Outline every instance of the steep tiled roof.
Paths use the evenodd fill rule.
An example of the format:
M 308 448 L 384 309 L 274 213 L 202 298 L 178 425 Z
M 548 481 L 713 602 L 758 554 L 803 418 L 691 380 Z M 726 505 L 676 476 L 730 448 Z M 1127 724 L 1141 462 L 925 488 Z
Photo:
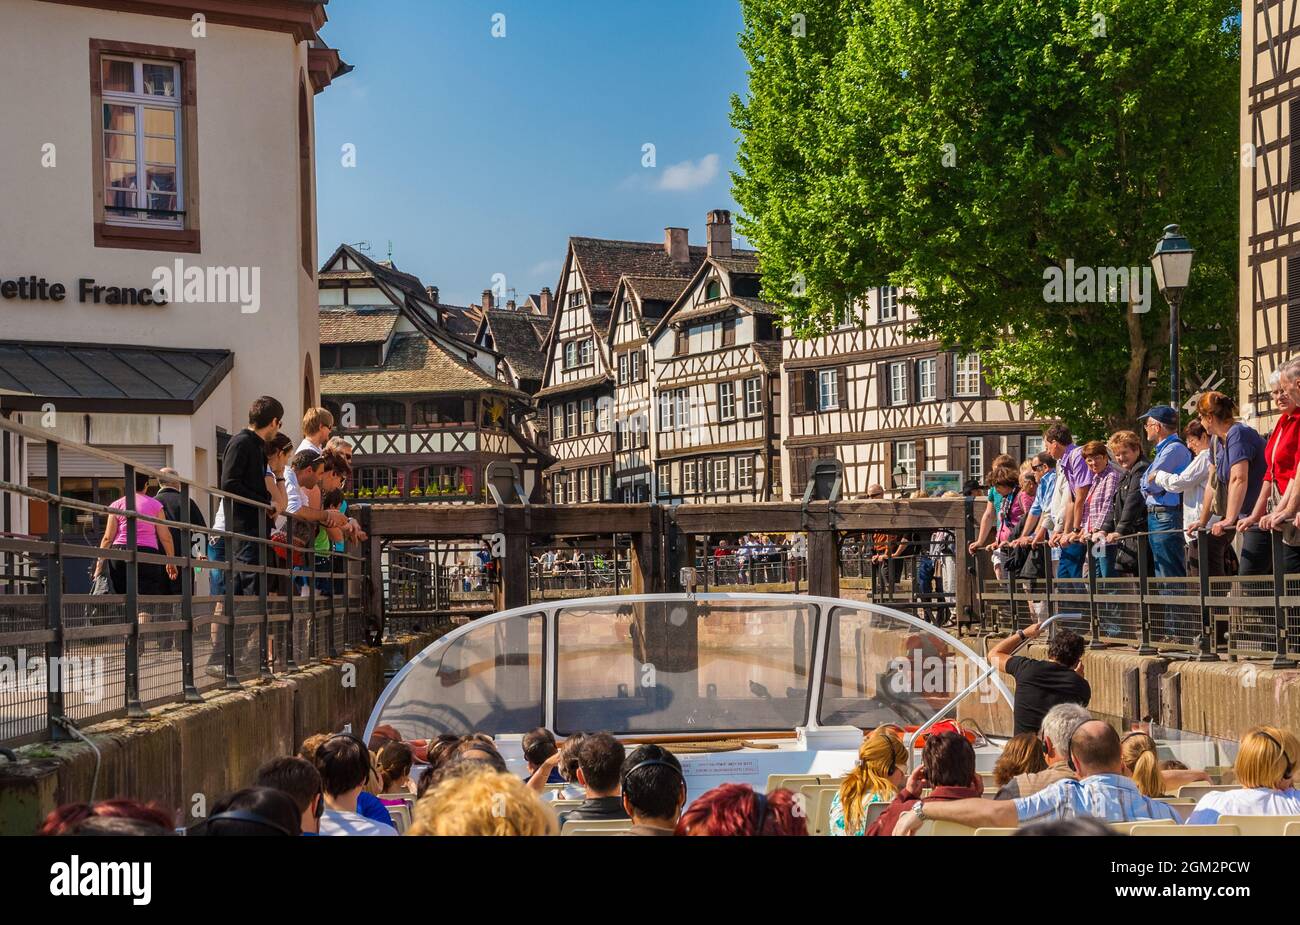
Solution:
M 664 277 L 630 276 L 626 278 L 628 283 L 642 301 L 650 300 L 672 303 L 681 293 L 690 280 L 682 277 Z
M 706 257 L 706 248 L 702 246 L 689 247 L 689 260 L 682 264 L 675 263 L 668 255 L 661 243 L 621 241 L 573 236 L 570 242 L 592 293 L 612 293 L 622 275 L 653 277 L 690 278 Z
M 547 319 L 523 311 L 494 309 L 488 312 L 487 322 L 492 332 L 494 349 L 505 356 L 520 379 L 542 380 L 545 358 L 542 348 L 546 334 Z
M 482 319 L 482 310 L 477 306 L 464 307 L 444 304 L 438 304 L 446 313 L 446 328 L 462 339 L 473 340 Z
M 774 372 L 780 369 L 782 358 L 782 344 L 778 341 L 755 341 L 751 345 L 759 360 L 767 371 Z
M 738 308 L 752 315 L 777 315 L 777 307 L 769 303 L 756 299 L 740 297 L 728 297 L 718 300 L 712 301 L 693 309 L 677 311 L 672 317 L 672 323 L 686 322 L 714 315 L 733 307 Z
M 391 335 L 400 313 L 397 308 L 327 308 L 320 312 L 320 344 L 363 343 L 385 341 Z
M 758 252 L 735 249 L 730 257 L 713 257 L 715 262 L 729 273 L 755 274 L 759 273 Z
M 515 396 L 524 397 L 519 391 L 491 377 L 473 365 L 461 361 L 418 332 L 397 335 L 383 367 L 363 370 L 323 371 L 321 378 L 321 395 L 337 395 L 399 393 L 457 393 L 491 391 Z
M 539 391 L 535 397 L 539 398 L 578 391 L 585 389 L 611 384 L 613 380 L 607 373 L 553 385 Z

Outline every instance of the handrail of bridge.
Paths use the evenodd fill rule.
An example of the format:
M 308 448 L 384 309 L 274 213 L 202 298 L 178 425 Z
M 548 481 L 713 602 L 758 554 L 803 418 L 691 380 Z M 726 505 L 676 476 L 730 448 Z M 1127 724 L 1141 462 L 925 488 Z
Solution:
M 184 521 L 146 515 L 136 509 L 136 473 L 160 479 L 163 473 L 115 453 L 0 417 L 0 506 L 8 527 L 20 505 L 47 507 L 49 530 L 45 538 L 7 531 L 0 540 L 0 742 L 15 744 L 45 738 L 66 739 L 68 727 L 118 715 L 144 717 L 148 706 L 201 700 L 201 690 L 240 687 L 241 683 L 339 654 L 341 646 L 360 644 L 367 634 L 364 592 L 366 556 L 351 547 L 338 552 L 330 542 L 320 553 L 310 541 L 299 544 L 293 525 L 306 522 L 285 511 L 285 539 L 273 538 L 267 527 L 274 508 L 180 476 L 166 476 L 179 485 L 182 511 L 190 511 L 195 494 L 257 511 L 258 536 Z M 63 495 L 60 462 L 68 451 L 123 467 L 124 509 Z M 122 547 L 89 546 L 65 535 L 64 511 L 90 516 L 93 526 L 112 516 L 125 520 L 126 542 Z M 75 561 L 120 565 L 124 587 L 107 594 L 76 593 Z M 141 594 L 141 566 L 176 567 L 179 594 Z M 16 468 L 44 444 L 47 488 L 33 488 Z M 165 529 L 175 538 L 172 554 L 138 544 L 141 523 Z M 196 537 L 225 548 L 221 560 L 194 554 Z M 225 590 L 204 595 L 196 585 L 201 572 Z M 195 654 L 208 657 L 207 671 L 196 674 Z
M 1300 653 L 1300 574 L 1288 573 L 1281 532 L 1270 532 L 1270 570 L 1259 574 L 1212 575 L 1208 529 L 1196 531 L 1196 573 L 1176 576 L 1152 574 L 1151 537 L 1187 533 L 1182 528 L 1138 531 L 1101 542 L 1079 540 L 1085 548 L 1079 577 L 1060 577 L 1047 543 L 1028 544 L 1032 575 L 1011 574 L 1001 563 L 976 555 L 978 609 L 982 625 L 993 632 L 1011 632 L 1064 607 L 1081 611 L 1087 616 L 1089 647 L 1098 649 L 1109 643 L 1135 645 L 1139 654 L 1175 653 L 1200 661 L 1217 661 L 1225 654 L 1232 657 L 1271 657 L 1271 668 L 1293 668 Z M 1111 550 L 1125 548 L 1133 563 L 1131 574 L 1112 575 Z M 1003 542 L 984 547 L 994 553 L 1013 546 Z M 1253 526 L 1248 532 L 1264 532 Z

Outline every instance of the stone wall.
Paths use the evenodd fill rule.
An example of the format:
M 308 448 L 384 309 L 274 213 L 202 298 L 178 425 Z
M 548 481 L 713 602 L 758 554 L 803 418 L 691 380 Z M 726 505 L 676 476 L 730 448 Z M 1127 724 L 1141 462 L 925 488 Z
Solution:
M 102 754 L 94 792 L 98 800 L 116 796 L 156 801 L 179 815 L 184 824 L 194 821 L 192 812 L 201 799 L 207 806 L 226 793 L 250 784 L 259 765 L 272 758 L 295 753 L 303 738 L 316 733 L 341 730 L 347 723 L 360 735 L 384 684 L 384 665 L 403 664 L 441 634 L 431 633 L 404 637 L 379 649 L 366 649 L 265 682 L 245 685 L 240 691 L 207 693 L 202 703 L 177 705 L 153 710 L 146 720 L 111 720 L 83 730 Z M 93 749 L 80 741 L 37 744 L 19 750 L 19 764 L 0 763 L 0 834 L 30 834 L 49 811 L 64 803 L 89 799 L 97 767 Z

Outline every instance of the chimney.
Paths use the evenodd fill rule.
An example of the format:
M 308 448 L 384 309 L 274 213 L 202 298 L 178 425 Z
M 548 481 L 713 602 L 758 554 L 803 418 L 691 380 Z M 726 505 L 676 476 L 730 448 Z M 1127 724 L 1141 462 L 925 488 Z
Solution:
M 437 305 L 439 304 L 439 288 L 436 286 L 426 286 L 426 293 L 427 297 L 432 304 Z
M 710 257 L 730 257 L 732 253 L 732 228 L 730 211 L 721 209 L 709 211 L 706 218 L 707 228 L 707 252 Z
M 493 293 L 491 289 L 487 289 L 482 291 L 482 308 L 485 312 L 489 310 L 493 309 Z
M 552 293 L 549 287 L 542 287 L 539 298 L 539 308 L 542 315 L 549 317 L 551 311 Z
M 684 228 L 668 227 L 665 231 L 664 250 L 675 265 L 686 266 L 690 264 L 690 255 L 688 237 L 688 229 Z
M 516 311 L 516 301 L 513 299 L 509 299 L 506 304 L 506 309 L 510 311 Z

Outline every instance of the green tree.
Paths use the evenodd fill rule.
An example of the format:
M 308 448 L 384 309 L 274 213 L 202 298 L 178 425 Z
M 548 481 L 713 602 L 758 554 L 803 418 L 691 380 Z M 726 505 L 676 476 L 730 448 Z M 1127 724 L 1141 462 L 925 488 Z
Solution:
M 1149 267 L 1149 255 L 1165 224 L 1179 222 L 1198 252 L 1183 309 L 1182 366 L 1189 393 L 1209 373 L 1235 376 L 1240 4 L 1223 0 L 833 0 L 808 13 L 802 31 L 788 1 L 741 0 L 746 24 L 740 43 L 751 67 L 748 95 L 733 99 L 733 124 L 740 132 L 739 169 L 733 176 L 742 232 L 760 250 L 767 298 L 781 305 L 789 330 L 802 336 L 822 330 L 846 302 L 887 281 L 905 288 L 919 318 L 917 334 L 938 337 L 946 346 L 980 351 L 989 383 L 1008 400 L 1027 400 L 1038 415 L 1063 419 L 1081 432 L 1130 424 L 1150 402 L 1167 400 L 1168 309 L 1152 282 L 1147 311 L 1116 301 L 1048 301 L 1044 273 L 1054 267 Z

